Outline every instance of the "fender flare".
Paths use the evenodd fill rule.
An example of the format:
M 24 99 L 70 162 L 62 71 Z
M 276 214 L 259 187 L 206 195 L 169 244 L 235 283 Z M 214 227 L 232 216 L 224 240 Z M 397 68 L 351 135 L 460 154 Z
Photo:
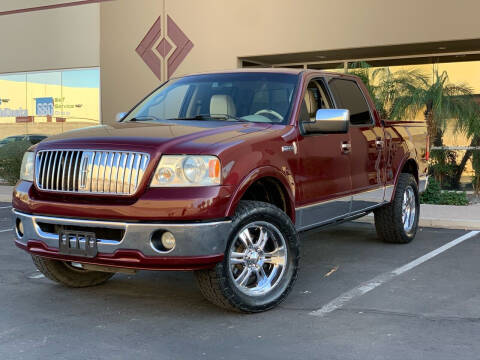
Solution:
M 236 188 L 227 207 L 226 217 L 232 217 L 238 204 L 238 203 L 250 186 L 256 181 L 262 178 L 269 177 L 273 178 L 278 181 L 279 181 L 282 186 L 286 196 L 287 206 L 287 214 L 295 223 L 295 205 L 294 201 L 295 185 L 288 182 L 287 175 L 275 167 L 271 166 L 263 166 L 253 170 L 245 176 Z

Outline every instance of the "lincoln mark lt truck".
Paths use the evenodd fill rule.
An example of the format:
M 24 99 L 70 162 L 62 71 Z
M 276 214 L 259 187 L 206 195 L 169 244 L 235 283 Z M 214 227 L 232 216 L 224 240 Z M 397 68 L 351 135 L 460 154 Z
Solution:
M 16 245 L 31 254 L 34 263 L 47 278 L 70 287 L 94 286 L 105 282 L 116 272 L 133 272 L 137 270 L 194 270 L 202 294 L 211 302 L 225 308 L 242 312 L 260 312 L 274 307 L 286 298 L 296 280 L 299 263 L 299 232 L 360 217 L 373 211 L 378 237 L 389 243 L 408 243 L 415 238 L 419 217 L 419 194 L 427 185 L 428 142 L 425 125 L 420 122 L 392 122 L 381 119 L 363 83 L 354 76 L 295 69 L 256 69 L 192 75 L 168 80 L 127 113 L 119 114 L 118 122 L 73 131 L 49 138 L 31 148 L 24 156 L 20 180 L 13 193 L 13 216 L 16 232 Z

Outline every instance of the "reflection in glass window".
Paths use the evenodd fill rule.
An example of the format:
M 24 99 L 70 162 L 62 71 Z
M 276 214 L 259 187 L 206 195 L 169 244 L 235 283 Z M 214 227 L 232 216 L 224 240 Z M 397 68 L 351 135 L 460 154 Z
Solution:
M 100 92 L 100 72 L 98 68 L 63 70 L 8 74 L 0 75 L 0 140 L 10 136 L 34 135 L 38 137 L 54 135 L 69 130 L 98 124 L 100 120 L 100 109 L 99 104 Z

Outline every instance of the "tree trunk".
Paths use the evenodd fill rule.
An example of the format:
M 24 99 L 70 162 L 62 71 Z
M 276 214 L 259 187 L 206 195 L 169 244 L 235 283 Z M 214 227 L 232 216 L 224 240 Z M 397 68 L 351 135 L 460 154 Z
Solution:
M 427 126 L 427 130 L 430 142 L 430 144 L 433 144 L 436 136 L 437 131 L 436 128 L 434 121 L 434 116 L 432 110 L 427 108 L 427 109 L 424 114 L 425 114 L 425 119 Z
M 467 163 L 470 159 L 474 151 L 470 150 L 466 150 L 466 151 L 462 158 L 461 162 L 460 162 L 455 174 L 455 186 L 458 187 L 461 179 L 461 177 L 465 169 Z M 473 138 L 470 145 L 471 147 L 480 146 L 480 136 L 475 135 Z

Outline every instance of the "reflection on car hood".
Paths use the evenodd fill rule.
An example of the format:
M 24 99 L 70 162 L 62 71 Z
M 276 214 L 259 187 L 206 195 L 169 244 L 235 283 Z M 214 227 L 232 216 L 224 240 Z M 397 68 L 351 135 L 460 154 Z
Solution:
M 38 144 L 38 149 L 44 149 L 53 146 L 57 148 L 64 146 L 70 148 L 77 146 L 83 148 L 95 145 L 107 146 L 111 144 L 116 145 L 131 145 L 149 147 L 160 147 L 164 150 L 181 150 L 181 148 L 203 148 L 215 145 L 228 143 L 233 139 L 253 133 L 270 129 L 273 124 L 238 122 L 206 121 L 173 121 L 169 123 L 147 122 L 130 122 L 96 126 L 70 131 L 56 136 L 52 136 Z

